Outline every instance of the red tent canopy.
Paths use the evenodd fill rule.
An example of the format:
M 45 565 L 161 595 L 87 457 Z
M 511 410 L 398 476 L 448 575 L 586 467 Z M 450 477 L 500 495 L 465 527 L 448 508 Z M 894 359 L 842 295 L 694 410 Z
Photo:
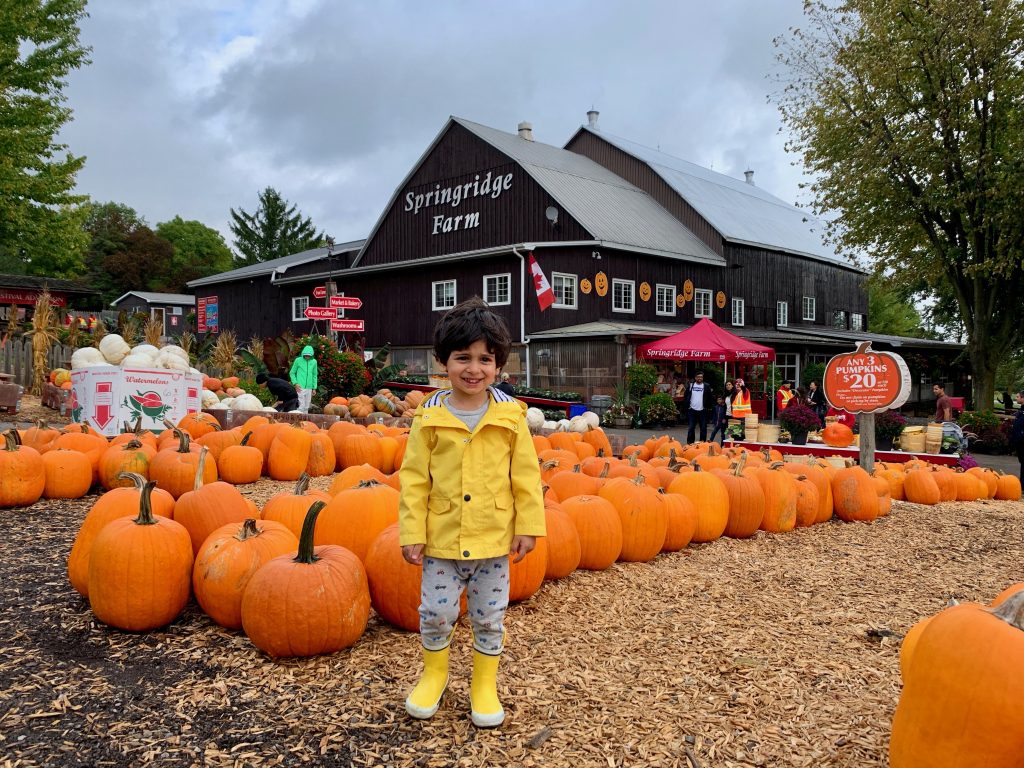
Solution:
M 639 346 L 637 350 L 637 358 L 680 360 L 701 360 L 713 362 L 735 362 L 753 364 L 769 362 L 775 359 L 774 350 L 739 337 L 721 328 L 707 318 L 703 318 L 689 328 L 665 338 Z

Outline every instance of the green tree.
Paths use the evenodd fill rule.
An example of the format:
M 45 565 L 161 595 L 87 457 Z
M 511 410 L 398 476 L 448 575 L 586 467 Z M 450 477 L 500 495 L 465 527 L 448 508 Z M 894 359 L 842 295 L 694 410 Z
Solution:
M 157 224 L 156 233 L 173 245 L 173 257 L 167 268 L 162 271 L 160 278 L 161 290 L 174 293 L 186 292 L 186 282 L 233 269 L 233 256 L 220 233 L 198 221 L 186 221 L 177 215 L 173 220 Z
M 309 217 L 303 217 L 294 204 L 290 204 L 275 189 L 268 187 L 259 194 L 259 207 L 251 215 L 243 209 L 230 209 L 231 219 L 230 228 L 235 238 L 234 244 L 239 256 L 238 261 L 239 265 L 249 265 L 285 256 L 318 247 L 324 239 L 323 233 L 318 234 L 314 225 Z
M 68 73 L 88 63 L 88 49 L 79 44 L 79 22 L 85 15 L 85 0 L 22 0 L 0 3 L 0 266 L 6 271 L 62 277 L 78 277 L 83 270 L 82 255 L 87 240 L 81 226 L 84 214 L 80 205 L 87 198 L 74 194 L 75 176 L 86 160 L 66 152 L 67 146 L 55 140 L 60 128 L 72 118 L 63 93 Z
M 879 279 L 875 279 L 868 282 L 868 330 L 872 333 L 922 338 L 930 336 L 922 324 L 922 317 L 908 299 Z
M 141 226 L 132 231 L 127 237 L 123 248 L 106 256 L 103 261 L 103 268 L 108 274 L 119 292 L 114 298 L 132 290 L 147 291 L 162 291 L 161 276 L 173 260 L 174 250 L 170 242 L 159 236 L 147 226 Z
M 1021 65 L 1024 36 L 1024 8 L 1018 0 L 807 0 L 807 24 L 776 41 L 789 81 L 777 98 L 783 119 L 792 132 L 787 148 L 800 154 L 814 178 L 811 188 L 817 210 L 837 214 L 830 231 L 838 245 L 873 254 L 875 270 L 898 288 L 909 289 L 923 281 L 934 293 L 950 292 L 964 325 L 977 403 L 991 402 L 997 365 L 1004 350 L 1020 348 L 1024 284 L 1024 197 L 1024 109 L 1024 78 Z
M 85 218 L 83 227 L 88 239 L 85 257 L 87 281 L 101 292 L 105 306 L 129 290 L 142 290 L 136 278 L 127 278 L 127 282 L 122 281 L 124 270 L 119 268 L 113 273 L 108 268 L 108 259 L 127 250 L 130 236 L 137 231 L 146 228 L 145 220 L 130 206 L 113 202 L 87 204 L 85 208 Z M 112 263 L 119 266 L 121 259 L 115 258 Z M 130 272 L 130 265 L 125 265 Z

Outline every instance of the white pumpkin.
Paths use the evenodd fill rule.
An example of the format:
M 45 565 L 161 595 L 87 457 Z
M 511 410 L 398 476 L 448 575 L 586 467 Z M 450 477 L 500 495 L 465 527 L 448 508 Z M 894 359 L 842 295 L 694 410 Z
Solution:
M 545 420 L 543 411 L 535 407 L 529 407 L 526 412 L 526 420 L 528 428 L 531 432 L 535 432 L 543 427 Z
M 107 362 L 100 350 L 94 347 L 90 346 L 77 349 L 72 355 L 70 363 L 72 369 L 78 369 L 100 365 L 106 365 Z
M 553 431 L 557 431 L 557 423 L 553 421 L 544 421 L 542 425 L 543 430 Z
M 220 405 L 226 408 L 230 408 L 235 398 L 228 396 L 226 396 L 220 399 Z
M 219 400 L 218 402 L 208 406 L 204 406 L 204 410 L 227 410 L 229 407 Z
M 131 353 L 120 362 L 121 367 L 144 368 L 156 368 L 154 359 L 148 355 Z
M 591 428 L 588 421 L 581 415 L 578 415 L 571 418 L 569 421 L 568 431 L 582 433 L 588 432 Z
M 233 398 L 230 408 L 233 410 L 246 410 L 257 411 L 263 409 L 263 405 L 257 396 L 247 393 Z
M 156 367 L 171 370 L 186 372 L 190 370 L 190 366 L 187 360 L 182 360 L 181 357 L 173 353 L 166 353 L 162 349 L 155 361 Z
M 276 408 L 275 408 L 271 406 L 264 406 L 261 411 L 267 412 L 271 412 L 275 413 L 277 412 Z
M 208 408 L 220 403 L 220 400 L 216 394 L 209 390 L 204 388 L 201 393 L 201 404 L 203 408 Z
M 163 355 L 173 355 L 183 360 L 187 363 L 189 362 L 189 355 L 183 348 L 177 345 L 169 344 L 160 348 L 159 352 Z
M 590 429 L 597 429 L 600 425 L 600 418 L 597 413 L 587 410 L 579 417 L 586 421 Z
M 556 430 L 564 432 L 569 431 L 570 423 L 569 419 L 561 419 L 556 422 Z
M 159 352 L 158 348 L 149 344 L 139 344 L 132 348 L 130 354 L 137 355 L 145 355 L 155 359 Z
M 99 341 L 99 350 L 107 362 L 114 365 L 119 365 L 123 359 L 130 354 L 131 348 L 119 334 L 107 334 Z

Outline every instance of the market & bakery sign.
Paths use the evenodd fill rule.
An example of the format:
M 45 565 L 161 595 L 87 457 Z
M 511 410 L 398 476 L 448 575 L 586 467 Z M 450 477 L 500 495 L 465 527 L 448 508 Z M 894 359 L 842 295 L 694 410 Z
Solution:
M 510 172 L 503 174 L 489 171 L 482 176 L 477 173 L 472 181 L 461 184 L 442 186 L 442 183 L 436 183 L 433 189 L 425 192 L 408 191 L 404 197 L 404 210 L 416 216 L 422 211 L 431 213 L 431 234 L 435 236 L 444 233 L 475 228 L 479 227 L 480 219 L 479 211 L 455 214 L 445 210 L 441 212 L 430 211 L 441 207 L 456 209 L 464 202 L 473 198 L 486 197 L 496 200 L 511 188 L 514 173 Z

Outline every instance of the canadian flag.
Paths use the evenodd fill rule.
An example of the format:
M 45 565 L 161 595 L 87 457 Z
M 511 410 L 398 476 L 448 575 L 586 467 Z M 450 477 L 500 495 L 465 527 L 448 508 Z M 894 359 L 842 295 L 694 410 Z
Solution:
M 529 266 L 533 279 L 539 305 L 541 311 L 545 310 L 553 304 L 555 299 L 553 291 L 549 282 L 531 252 L 529 258 Z

